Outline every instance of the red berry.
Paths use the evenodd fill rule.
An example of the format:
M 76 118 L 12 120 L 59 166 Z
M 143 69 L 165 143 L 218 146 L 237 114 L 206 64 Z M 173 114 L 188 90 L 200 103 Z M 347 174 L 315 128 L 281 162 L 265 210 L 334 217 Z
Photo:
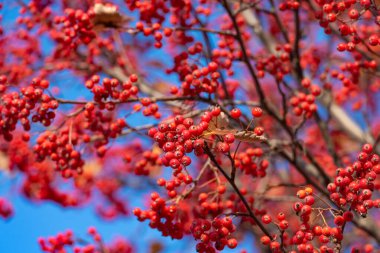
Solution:
M 261 221 L 265 224 L 268 224 L 272 222 L 272 220 L 271 216 L 267 215 L 263 215 L 261 219 L 263 220 Z
M 262 236 L 260 239 L 261 243 L 265 245 L 269 245 L 271 241 L 270 237 L 266 236 Z
M 261 117 L 263 113 L 262 109 L 259 107 L 256 107 L 252 108 L 251 112 L 253 117 Z
M 232 109 L 230 113 L 232 118 L 237 119 L 242 115 L 241 111 L 239 110 L 241 109 L 235 108 L 233 109 Z
M 227 245 L 230 249 L 233 249 L 237 247 L 237 240 L 234 238 L 232 238 L 228 240 Z

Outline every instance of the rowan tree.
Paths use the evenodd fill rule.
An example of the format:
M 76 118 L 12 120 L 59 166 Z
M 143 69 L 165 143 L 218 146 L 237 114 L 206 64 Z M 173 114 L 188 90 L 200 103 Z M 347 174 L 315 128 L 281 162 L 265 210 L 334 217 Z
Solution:
M 1 167 L 11 175 L 22 179 L 17 186 L 22 194 L 32 202 L 54 202 L 68 209 L 93 205 L 97 214 L 105 220 L 133 216 L 147 226 L 174 240 L 189 238 L 197 243 L 192 252 L 213 253 L 236 248 L 249 233 L 258 252 L 366 252 L 378 252 L 380 243 L 379 215 L 380 133 L 379 101 L 380 77 L 380 1 L 376 0 L 130 0 L 82 0 L 21 0 L 4 2 L 3 10 L 15 7 L 19 13 L 17 18 L 1 26 L 0 45 L 0 133 Z M 43 252 L 108 253 L 137 252 L 130 237 L 113 242 L 103 242 L 102 232 L 91 226 L 88 239 L 79 238 L 70 230 L 38 241 Z M 0 215 L 6 220 L 18 213 L 12 207 L 12 199 L 0 197 Z M 125 200 L 143 196 L 144 206 L 132 206 Z M 126 190 L 140 194 L 125 194 Z

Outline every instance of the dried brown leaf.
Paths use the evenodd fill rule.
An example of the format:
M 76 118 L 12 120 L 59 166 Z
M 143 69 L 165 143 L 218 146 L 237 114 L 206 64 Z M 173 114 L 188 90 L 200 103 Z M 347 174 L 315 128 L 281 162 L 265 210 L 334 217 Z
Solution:
M 8 156 L 4 153 L 2 152 L 0 152 L 0 171 L 2 171 L 9 172 L 10 168 L 10 164 Z
M 162 252 L 163 248 L 163 245 L 161 243 L 157 242 L 153 242 L 152 244 L 151 242 L 150 249 L 150 253 L 158 253 Z
M 209 124 L 208 130 L 218 129 L 227 129 L 229 125 L 229 120 L 226 114 L 222 112 L 216 117 L 213 117 Z
M 212 129 L 209 128 L 207 132 L 203 135 L 204 137 L 212 135 L 218 135 L 223 136 L 229 134 L 233 134 L 236 140 L 240 140 L 239 141 L 251 143 L 256 142 L 263 142 L 268 141 L 266 137 L 256 135 L 253 131 L 241 131 L 233 129 L 220 129 L 216 128 Z
M 123 27 L 124 24 L 132 20 L 132 18 L 126 16 L 121 14 L 115 5 L 107 5 L 99 3 L 98 3 L 94 5 L 94 11 L 95 15 L 92 20 L 95 29 L 100 30 L 106 28 L 119 28 Z

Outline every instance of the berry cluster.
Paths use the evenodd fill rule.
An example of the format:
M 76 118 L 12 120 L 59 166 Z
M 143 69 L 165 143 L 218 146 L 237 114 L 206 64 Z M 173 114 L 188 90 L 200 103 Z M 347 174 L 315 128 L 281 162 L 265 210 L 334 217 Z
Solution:
M 57 171 L 60 171 L 63 177 L 67 178 L 72 176 L 74 172 L 77 173 L 81 173 L 84 162 L 81 157 L 81 153 L 77 151 L 73 148 L 79 143 L 79 138 L 78 134 L 70 131 L 70 128 L 66 127 L 57 134 L 52 132 L 45 132 L 37 138 L 36 144 L 33 148 L 37 156 L 37 159 L 42 162 L 44 160 L 48 157 L 55 162 Z
M 301 222 L 298 226 L 289 227 L 289 223 L 285 218 L 285 214 L 281 212 L 277 216 L 278 222 L 273 222 L 270 215 L 266 214 L 262 216 L 262 222 L 265 224 L 269 224 L 274 223 L 280 232 L 280 235 L 273 235 L 273 239 L 266 235 L 261 238 L 261 243 L 269 246 L 272 252 L 281 252 L 290 247 L 296 248 L 297 250 L 288 251 L 292 253 L 298 252 L 305 253 L 311 253 L 317 251 L 325 253 L 331 253 L 341 248 L 341 242 L 343 238 L 343 228 L 346 222 L 353 220 L 353 214 L 348 211 L 343 213 L 330 207 L 323 208 L 315 206 L 316 200 L 313 193 L 313 188 L 307 187 L 298 191 L 297 192 L 297 198 L 301 199 L 293 204 L 293 209 L 295 213 L 299 218 Z M 333 218 L 334 226 L 330 226 L 327 222 L 328 218 L 324 216 L 332 216 Z M 318 216 L 314 216 L 317 212 Z M 319 224 L 323 222 L 323 226 Z
M 180 214 L 179 206 L 173 205 L 166 205 L 165 199 L 161 198 L 158 193 L 155 192 L 151 194 L 150 206 L 150 210 L 146 211 L 136 208 L 133 211 L 133 213 L 138 219 L 140 221 L 150 220 L 149 226 L 161 232 L 163 236 L 169 236 L 174 239 L 180 239 L 184 236 L 185 226 L 187 225 L 188 219 L 186 213 Z
M 214 93 L 219 85 L 218 80 L 220 76 L 219 72 L 217 72 L 219 65 L 215 62 L 211 62 L 206 66 L 201 68 L 196 64 L 191 64 L 190 59 L 190 55 L 200 54 L 203 49 L 202 43 L 198 43 L 193 46 L 188 48 L 188 52 L 184 52 L 176 56 L 174 59 L 175 66 L 167 72 L 176 72 L 179 76 L 182 82 L 181 86 L 183 95 L 193 95 L 191 96 L 199 95 L 202 91 L 210 94 Z
M 5 75 L 1 75 L 0 78 L 0 94 L 2 94 L 6 91 L 7 87 L 7 77 Z
M 209 117 L 203 117 L 201 122 L 196 126 L 192 118 L 185 118 L 180 115 L 175 116 L 174 120 L 168 123 L 163 123 L 159 124 L 158 128 L 152 128 L 148 131 L 148 135 L 155 140 L 155 141 L 165 153 L 161 160 L 163 165 L 169 166 L 177 173 L 181 172 L 183 168 L 191 164 L 191 158 L 184 154 L 193 152 L 199 156 L 203 154 L 204 140 L 198 138 L 202 133 L 208 129 L 208 122 L 211 121 L 211 116 L 207 114 Z
M 172 29 L 168 28 L 164 28 L 162 32 L 161 25 L 162 24 L 156 23 L 155 23 L 151 26 L 144 26 L 144 23 L 142 22 L 138 22 L 137 21 L 136 26 L 137 31 L 141 32 L 146 36 L 152 35 L 156 41 L 154 45 L 156 49 L 157 48 L 161 48 L 163 44 L 162 43 L 163 35 L 165 35 L 167 37 L 171 36 L 173 32 Z
M 163 44 L 162 41 L 163 36 L 170 37 L 174 34 L 176 43 L 182 43 L 184 44 L 193 42 L 194 38 L 190 36 L 182 29 L 176 30 L 174 33 L 172 28 L 160 28 L 166 18 L 160 13 L 160 9 L 165 13 L 169 11 L 168 7 L 164 1 L 161 1 L 152 3 L 148 2 L 140 3 L 134 7 L 133 3 L 130 7 L 131 10 L 135 9 L 138 5 L 140 12 L 140 21 L 136 23 L 136 27 L 137 31 L 142 32 L 146 36 L 153 36 L 155 40 L 154 47 L 157 48 L 161 48 Z M 170 12 L 171 10 L 171 17 L 169 21 L 173 26 L 178 24 L 185 25 L 186 20 L 189 16 L 191 10 L 194 8 L 191 1 L 186 1 L 178 0 L 180 1 L 171 2 Z M 199 8 L 197 11 L 199 13 L 203 13 L 203 11 L 199 12 Z M 153 20 L 158 21 L 153 23 Z
M 47 239 L 39 238 L 38 242 L 39 242 L 42 251 L 47 252 L 52 252 L 50 253 L 58 252 L 63 250 L 65 246 L 70 246 L 74 244 L 74 240 L 72 230 L 65 231 L 67 232 L 56 234 L 58 235 L 50 237 Z M 94 251 L 88 251 L 85 253 L 89 253 Z
M 168 197 L 170 198 L 174 198 L 177 197 L 178 194 L 176 188 L 178 188 L 185 185 L 185 186 L 190 184 L 193 183 L 193 178 L 189 175 L 185 175 L 184 173 L 180 172 L 175 174 L 175 178 L 172 180 L 164 180 L 163 178 L 159 178 L 157 181 L 157 184 L 162 187 L 166 189 Z
M 245 174 L 250 175 L 254 177 L 265 177 L 266 175 L 266 171 L 269 165 L 269 161 L 265 159 L 261 159 L 263 155 L 263 150 L 260 148 L 248 148 L 246 151 L 240 152 L 237 155 L 235 161 L 235 166 L 244 172 Z
M 32 1 L 20 9 L 20 14 L 24 14 L 28 12 L 32 15 L 28 16 L 21 16 L 17 18 L 17 24 L 24 24 L 28 30 L 30 30 L 37 26 L 40 21 L 41 23 L 41 18 L 45 21 L 47 25 L 50 25 L 52 10 L 49 5 L 41 4 L 42 3 L 36 1 Z
M 153 116 L 157 119 L 161 118 L 161 115 L 158 110 L 159 110 L 159 108 L 157 104 L 151 99 L 146 97 L 147 98 L 141 98 L 140 101 L 141 106 L 145 108 L 142 111 L 143 115 L 147 117 L 148 116 Z
M 24 195 L 28 198 L 34 200 L 49 200 L 59 204 L 64 207 L 73 206 L 78 206 L 80 203 L 83 197 L 75 191 L 65 191 L 60 189 L 56 185 L 56 179 L 54 171 L 52 171 L 52 164 L 47 162 L 42 163 L 34 163 L 33 166 L 28 167 L 27 171 L 25 171 L 25 177 L 21 188 Z
M 78 10 L 70 9 L 65 9 L 65 16 L 58 16 L 54 18 L 54 24 L 60 25 L 59 30 L 53 33 L 53 39 L 57 42 L 61 44 L 64 49 L 68 49 L 69 51 L 78 47 L 80 43 L 88 44 L 96 37 L 96 33 L 93 30 L 93 26 L 90 19 L 96 14 L 92 11 L 85 12 L 79 9 Z
M 30 152 L 30 147 L 27 142 L 25 142 L 22 135 L 21 138 L 15 138 L 0 148 L 0 153 L 6 154 L 8 158 L 9 164 L 9 168 L 6 168 L 12 171 L 10 172 L 20 170 L 18 171 L 24 172 L 29 168 L 30 164 L 33 160 L 33 156 Z
M 209 184 L 210 187 L 214 187 L 215 190 L 209 193 L 204 192 L 198 193 L 198 201 L 199 207 L 195 209 L 200 216 L 200 217 L 205 218 L 209 215 L 212 215 L 212 217 L 216 217 L 222 213 L 227 210 L 234 210 L 234 204 L 233 200 L 237 197 L 230 193 L 230 199 L 227 198 L 225 199 L 222 198 L 227 191 L 227 187 L 223 184 L 217 183 L 216 186 Z
M 138 92 L 138 88 L 134 84 L 139 80 L 136 74 L 132 74 L 126 82 L 120 83 L 117 79 L 113 78 L 104 78 L 100 84 L 100 77 L 96 75 L 91 77 L 91 79 L 86 81 L 85 85 L 94 95 L 94 101 L 97 102 L 100 109 L 106 109 L 110 111 L 115 110 L 115 104 L 112 100 L 107 102 L 108 99 L 117 100 L 121 102 L 125 102 L 126 101 L 133 96 L 136 96 Z
M 277 221 L 274 221 L 270 215 L 268 214 L 264 214 L 261 218 L 261 222 L 262 220 L 263 224 L 268 225 L 273 223 L 280 231 L 283 234 L 282 239 L 282 243 L 284 244 L 284 241 L 287 237 L 287 233 L 283 232 L 288 229 L 289 225 L 289 223 L 286 217 L 285 213 L 281 212 L 279 213 L 278 213 L 276 217 Z M 265 235 L 260 238 L 260 242 L 264 245 L 269 246 L 270 250 L 275 253 L 280 252 L 281 252 L 281 244 L 277 239 L 276 235 L 271 238 L 267 235 Z M 281 238 L 282 237 L 278 238 L 279 239 L 281 239 Z
M 331 78 L 335 79 L 342 84 L 342 88 L 336 90 L 335 94 L 335 99 L 337 103 L 341 104 L 347 101 L 353 100 L 351 99 L 356 97 L 356 100 L 352 105 L 352 110 L 357 110 L 361 109 L 363 102 L 359 95 L 361 89 L 360 85 L 358 85 L 362 76 L 361 73 L 366 72 L 371 72 L 376 70 L 378 64 L 374 60 L 369 61 L 365 60 L 357 60 L 353 62 L 345 62 L 340 65 L 340 71 L 336 70 L 331 70 L 330 73 Z M 378 91 L 378 85 L 375 81 L 374 83 L 370 85 L 370 91 Z M 331 90 L 331 83 L 326 83 L 325 87 L 326 86 Z
M 144 157 L 134 163 L 132 169 L 134 173 L 134 174 L 139 175 L 149 175 L 149 174 L 151 170 L 154 166 L 161 166 L 162 164 L 159 158 L 159 154 L 155 152 L 151 151 L 146 151 L 142 154 L 143 156 Z M 131 161 L 131 158 L 127 155 L 124 156 L 124 161 L 128 163 Z
M 49 82 L 46 80 L 42 80 L 38 78 L 34 78 L 29 86 L 21 88 L 21 93 L 15 92 L 6 93 L 1 95 L 0 112 L 0 133 L 6 141 L 11 141 L 13 137 L 12 133 L 16 128 L 17 122 L 21 123 L 25 131 L 29 131 L 31 127 L 29 117 L 34 110 L 31 120 L 33 122 L 40 122 L 45 126 L 50 126 L 55 116 L 54 110 L 58 108 L 58 102 L 43 92 L 49 87 Z M 0 78 L 1 89 L 4 93 L 5 88 L 6 77 L 2 76 Z M 29 140 L 28 136 L 25 136 L 25 141 Z
M 71 249 L 70 252 L 77 253 L 98 253 L 102 252 L 117 253 L 133 253 L 134 250 L 129 242 L 125 240 L 119 239 L 116 240 L 110 244 L 105 245 L 101 236 L 94 227 L 90 227 L 87 231 L 91 238 L 93 242 L 88 242 L 84 239 L 75 237 L 71 230 L 61 233 L 59 233 L 55 236 L 51 236 L 47 238 L 39 238 L 38 241 L 42 251 L 51 253 L 62 252 L 68 252 L 67 250 Z
M 329 247 L 328 243 L 333 242 L 338 248 L 339 242 L 343 240 L 342 227 L 345 223 L 343 217 L 334 212 L 336 210 L 329 209 L 335 218 L 334 221 L 337 227 L 330 227 L 325 221 L 323 226 L 318 225 L 320 220 L 324 221 L 324 212 L 328 212 L 329 208 L 324 209 L 322 208 L 314 207 L 316 201 L 314 197 L 312 188 L 307 187 L 303 190 L 299 190 L 296 195 L 301 201 L 293 203 L 293 209 L 300 218 L 302 223 L 298 230 L 294 232 L 290 240 L 290 245 L 297 245 L 298 252 L 312 252 L 315 248 L 311 242 L 317 237 L 320 244 L 319 250 L 322 252 L 333 252 L 333 248 Z M 311 215 L 316 212 L 319 212 L 321 219 L 311 219 Z M 351 213 L 347 213 L 347 218 Z
M 230 235 L 237 229 L 233 223 L 232 219 L 228 217 L 223 218 L 216 218 L 211 222 L 207 220 L 203 219 L 197 219 L 193 221 L 191 228 L 191 232 L 194 238 L 200 241 L 196 246 L 197 252 L 202 253 L 213 253 L 217 250 L 221 251 L 227 246 L 228 248 L 233 249 L 237 247 L 237 240 Z
M 372 208 L 380 208 L 380 199 L 373 200 L 373 191 L 375 190 L 375 186 L 374 182 L 380 172 L 380 157 L 376 154 L 373 153 L 373 148 L 369 143 L 362 146 L 362 152 L 359 153 L 355 162 L 345 168 L 338 168 L 334 183 L 330 183 L 327 188 L 330 193 L 330 198 L 338 205 L 342 207 L 349 206 L 350 209 L 360 214 L 361 216 L 366 217 L 368 210 Z
M 217 42 L 217 46 L 212 52 L 212 59 L 217 62 L 221 69 L 225 69 L 228 76 L 233 76 L 235 72 L 233 68 L 233 62 L 243 59 L 243 53 L 238 42 L 233 36 L 235 33 L 234 25 L 231 19 L 226 15 L 221 16 L 221 22 L 220 29 L 226 31 L 230 32 L 232 34 L 220 34 Z M 236 22 L 243 31 L 246 25 L 245 19 L 240 15 L 236 15 Z M 248 42 L 252 35 L 246 32 L 242 32 L 241 36 L 244 40 Z M 251 51 L 247 49 L 248 56 L 251 56 Z M 228 88 L 227 86 L 228 91 L 230 91 Z
M 321 8 L 314 16 L 320 21 L 319 24 L 324 29 L 326 34 L 330 34 L 333 32 L 330 24 L 335 24 L 339 27 L 338 31 L 342 37 L 346 37 L 348 42 L 339 43 L 337 47 L 337 51 L 347 51 L 351 52 L 355 51 L 357 46 L 361 44 L 365 44 L 365 46 L 372 47 L 379 45 L 379 38 L 374 28 L 367 24 L 375 24 L 375 28 L 379 23 L 379 16 L 373 15 L 369 10 L 372 8 L 376 8 L 376 4 L 369 0 L 362 0 L 358 1 L 354 0 L 350 1 L 316 1 Z M 364 22 L 358 22 L 362 20 Z
M 126 0 L 125 2 L 130 10 L 134 10 L 137 9 L 139 14 L 140 14 L 139 20 L 143 21 L 147 23 L 153 23 L 155 19 L 156 20 L 160 23 L 162 23 L 165 19 L 165 13 L 169 12 L 169 8 L 165 2 L 166 1 L 157 1 L 153 2 L 149 1 L 140 2 L 133 0 Z M 179 4 L 183 3 L 183 1 L 178 1 Z
M 101 193 L 103 198 L 106 200 L 107 204 L 103 203 L 99 204 L 96 209 L 97 213 L 103 218 L 107 220 L 111 220 L 119 216 L 125 216 L 129 214 L 128 206 L 126 201 L 121 197 L 119 196 L 118 192 L 122 186 L 119 180 L 115 177 L 105 178 L 97 177 L 92 179 L 96 181 L 95 185 L 97 190 Z
M 289 0 L 282 2 L 279 6 L 279 10 L 283 11 L 288 10 L 297 10 L 300 6 L 300 2 L 295 0 Z
M 83 121 L 77 123 L 81 128 L 77 129 L 79 133 L 83 130 L 87 130 L 93 133 L 100 133 L 102 137 L 93 145 L 97 148 L 97 153 L 99 157 L 104 157 L 106 150 L 105 144 L 107 144 L 109 138 L 116 138 L 122 131 L 127 125 L 125 119 L 121 118 L 114 119 L 114 114 L 106 112 L 99 110 L 95 110 L 95 106 L 92 102 L 88 102 L 85 106 L 85 109 L 83 114 L 84 118 Z M 91 136 L 87 134 L 83 136 L 83 141 L 87 143 L 91 141 Z
M 377 252 L 374 250 L 376 250 L 374 246 L 370 244 L 365 244 L 361 246 L 358 246 L 352 247 L 350 252 L 353 253 L 368 253 Z
M 111 253 L 131 253 L 135 252 L 131 244 L 131 243 L 124 239 L 118 238 L 113 243 L 108 245 L 107 248 L 108 252 Z
M 289 74 L 291 72 L 291 68 L 290 53 L 292 52 L 292 48 L 290 44 L 286 44 L 282 46 L 277 46 L 276 49 L 278 56 L 274 55 L 270 55 L 270 56 L 259 59 L 256 65 L 257 73 L 260 78 L 264 77 L 265 73 L 266 72 L 275 77 L 277 81 L 282 81 L 285 75 Z
M 316 111 L 317 110 L 317 106 L 315 102 L 317 96 L 319 96 L 321 92 L 321 89 L 317 86 L 310 83 L 312 82 L 308 79 L 303 79 L 301 83 L 302 87 L 310 92 L 310 94 L 306 94 L 302 92 L 297 93 L 297 94 L 290 99 L 290 103 L 293 108 L 293 113 L 298 116 L 304 115 L 306 118 L 310 118 Z

